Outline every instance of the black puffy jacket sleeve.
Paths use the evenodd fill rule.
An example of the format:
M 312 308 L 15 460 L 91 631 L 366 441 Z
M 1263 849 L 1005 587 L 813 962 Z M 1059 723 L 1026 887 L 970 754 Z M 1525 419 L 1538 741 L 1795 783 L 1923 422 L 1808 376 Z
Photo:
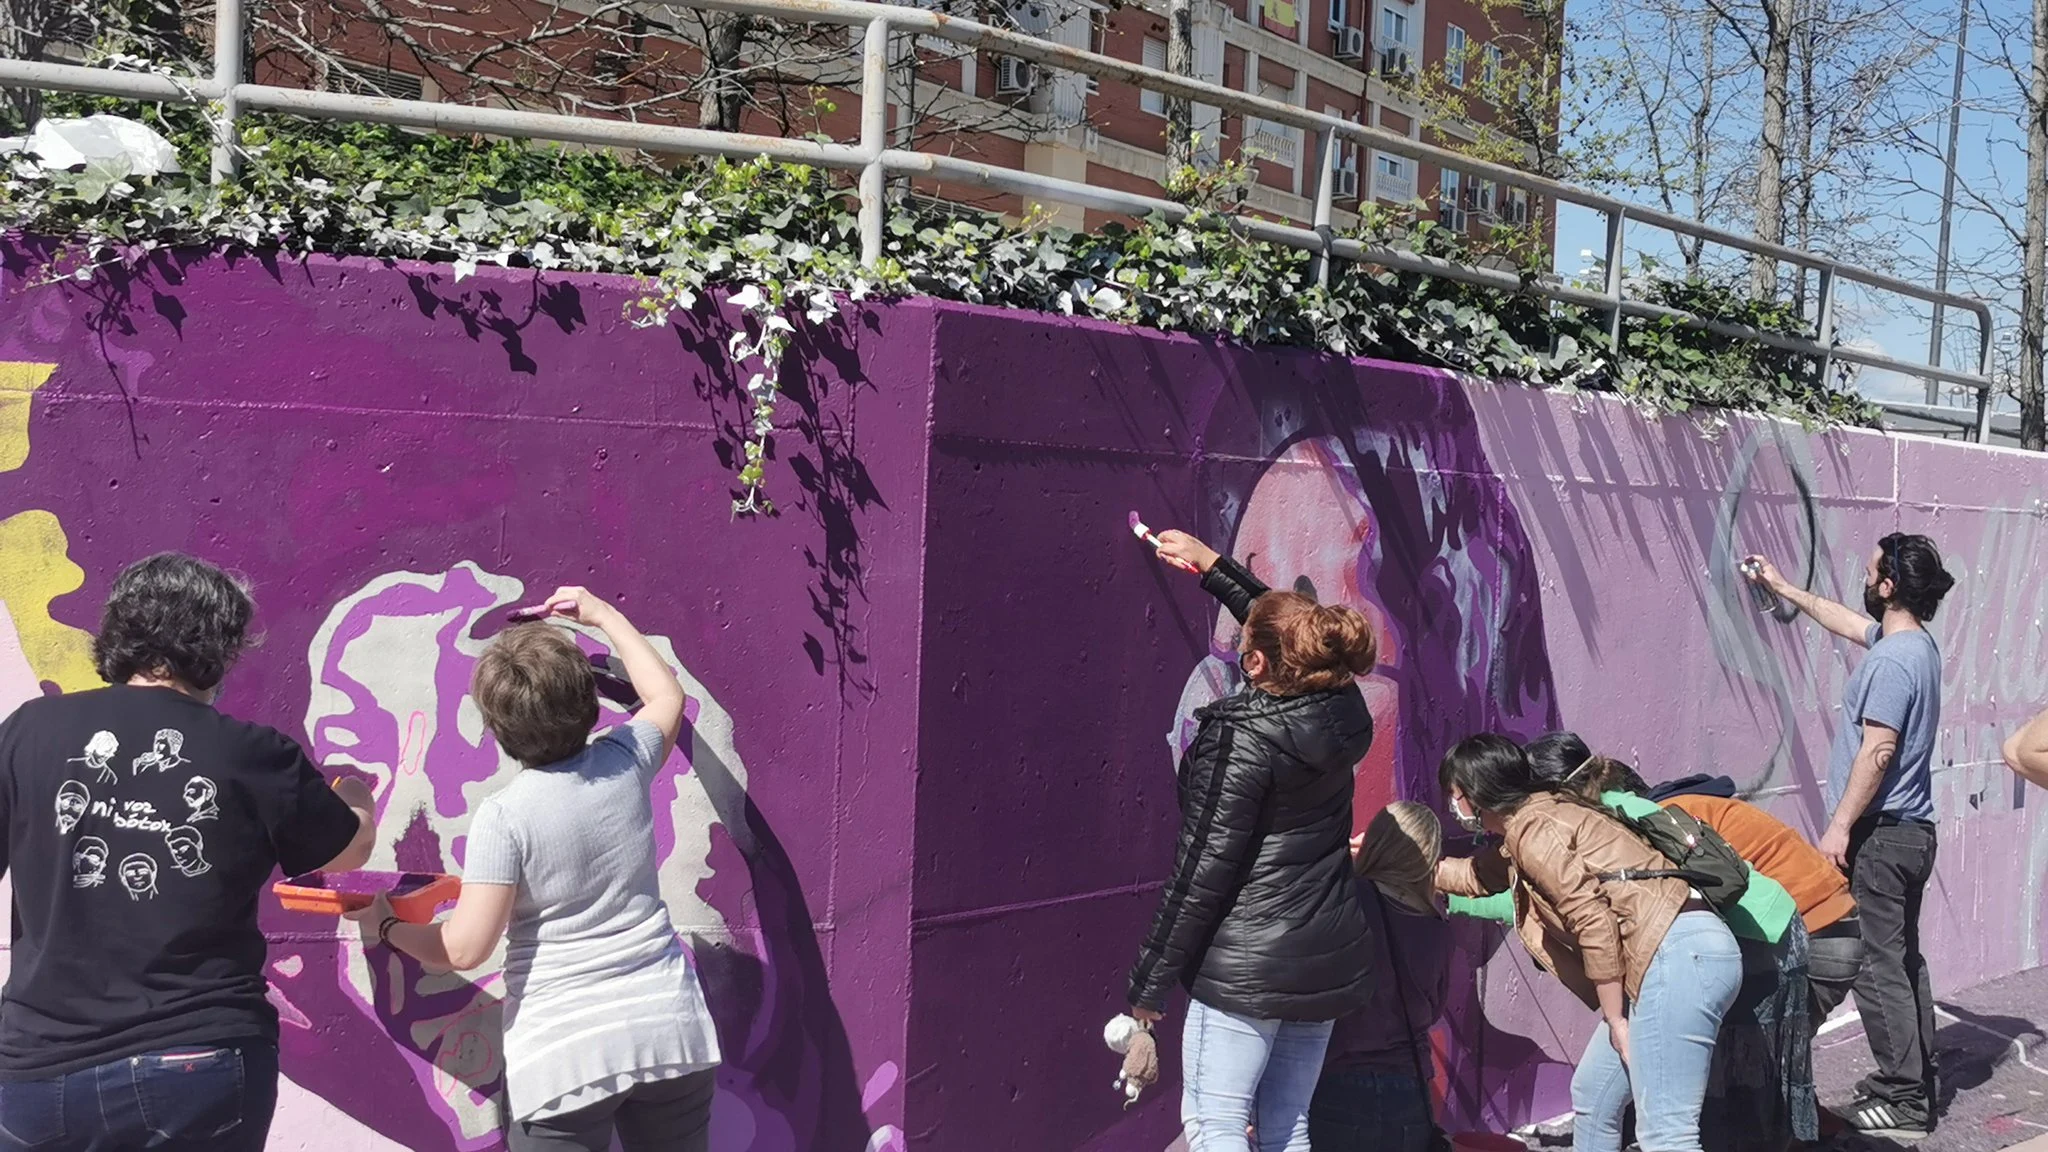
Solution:
M 1181 787 L 1182 820 L 1173 873 L 1165 889 L 1130 980 L 1129 1004 L 1155 1011 L 1162 1010 L 1166 996 L 1202 958 L 1218 924 L 1232 904 L 1248 870 L 1262 813 L 1271 785 L 1271 769 L 1260 756 L 1247 756 L 1239 743 L 1258 739 L 1238 733 L 1226 723 L 1215 743 L 1190 758 Z
M 1239 623 L 1243 623 L 1254 599 L 1270 590 L 1244 566 L 1229 556 L 1220 556 L 1200 582 L 1203 589 L 1218 599 Z

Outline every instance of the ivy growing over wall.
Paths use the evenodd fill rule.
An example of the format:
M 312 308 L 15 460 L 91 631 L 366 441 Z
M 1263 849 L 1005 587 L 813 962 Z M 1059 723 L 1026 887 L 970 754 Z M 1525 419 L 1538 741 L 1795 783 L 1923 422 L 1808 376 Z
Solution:
M 247 159 L 241 181 L 216 189 L 205 180 L 209 125 L 199 110 L 153 109 L 146 115 L 177 144 L 187 173 L 140 179 L 117 164 L 52 174 L 17 159 L 0 185 L 0 229 L 62 240 L 47 276 L 89 279 L 107 265 L 132 263 L 167 245 L 435 260 L 452 264 L 458 279 L 481 265 L 631 274 L 648 285 L 633 311 L 635 324 L 657 327 L 718 291 L 748 316 L 726 350 L 747 377 L 753 410 L 734 506 L 738 515 L 772 510 L 766 478 L 782 353 L 795 326 L 835 315 L 840 299 L 916 295 L 1070 314 L 1254 343 L 1284 344 L 1440 366 L 1492 379 L 1616 393 L 1662 412 L 1728 409 L 1783 415 L 1807 424 L 1873 421 L 1875 411 L 1804 357 L 1659 321 L 1628 321 L 1619 356 L 1607 340 L 1605 315 L 1539 299 L 1367 266 L 1341 268 L 1320 288 L 1306 254 L 1245 239 L 1222 212 L 1202 209 L 1180 224 L 1155 219 L 1081 235 L 1047 227 L 1035 217 L 1016 225 L 943 216 L 910 202 L 893 211 L 880 266 L 861 268 L 854 198 L 843 177 L 770 161 L 685 163 L 669 168 L 606 153 L 427 135 L 380 127 L 250 117 L 243 122 Z M 1477 244 L 1406 215 L 1369 211 L 1359 232 L 1377 242 L 1459 260 L 1510 260 L 1532 279 L 1544 262 L 1527 237 L 1505 233 Z M 1637 295 L 1767 330 L 1809 331 L 1788 307 L 1756 303 L 1728 285 L 1642 276 L 1631 284 Z M 71 98 L 52 115 L 102 110 L 137 116 L 134 107 Z

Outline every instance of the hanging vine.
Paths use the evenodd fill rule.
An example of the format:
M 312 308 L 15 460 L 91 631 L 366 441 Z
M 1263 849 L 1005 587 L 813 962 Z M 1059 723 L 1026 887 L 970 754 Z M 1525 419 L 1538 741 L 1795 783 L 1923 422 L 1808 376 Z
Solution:
M 836 317 L 843 301 L 909 294 L 1078 315 L 1253 343 L 1286 344 L 1435 365 L 1503 381 L 1613 392 L 1663 412 L 1719 408 L 1775 413 L 1810 424 L 1874 421 L 1874 409 L 1808 358 L 1659 321 L 1629 321 L 1620 357 L 1607 341 L 1604 317 L 1524 293 L 1506 293 L 1372 267 L 1346 267 L 1319 287 L 1305 253 L 1248 240 L 1221 211 L 1199 210 L 1179 224 L 1157 219 L 1080 235 L 1050 228 L 1036 213 L 1020 223 L 947 217 L 907 204 L 893 210 L 878 267 L 861 266 L 853 191 L 824 172 L 766 161 L 689 163 L 672 170 L 610 154 L 271 117 L 244 118 L 242 178 L 216 188 L 204 176 L 214 133 L 206 112 L 69 97 L 53 101 L 52 115 L 109 111 L 146 119 L 176 144 L 185 172 L 143 178 L 116 162 L 52 173 L 17 155 L 0 184 L 0 229 L 63 241 L 45 277 L 87 279 L 110 265 L 133 264 L 166 245 L 445 261 L 461 280 L 483 265 L 637 275 L 648 287 L 628 310 L 634 325 L 657 328 L 706 301 L 721 302 L 740 316 L 724 348 L 744 386 L 747 408 L 733 513 L 772 513 L 769 478 L 783 361 L 798 323 L 817 325 Z M 1504 229 L 1476 243 L 1404 212 L 1368 211 L 1358 232 L 1369 240 L 1454 259 L 1510 259 L 1533 278 L 1548 259 L 1528 232 Z M 1664 278 L 1653 268 L 1632 283 L 1638 295 L 1764 329 L 1801 332 L 1800 318 L 1718 283 Z

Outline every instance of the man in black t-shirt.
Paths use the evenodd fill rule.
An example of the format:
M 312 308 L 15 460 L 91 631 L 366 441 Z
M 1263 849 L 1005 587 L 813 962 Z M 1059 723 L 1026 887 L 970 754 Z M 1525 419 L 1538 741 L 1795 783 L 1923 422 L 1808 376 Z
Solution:
M 257 922 L 258 896 L 273 874 L 360 868 L 373 846 L 374 806 L 370 790 L 353 777 L 330 786 L 295 741 L 273 729 L 227 717 L 212 706 L 221 680 L 244 646 L 254 607 L 244 587 L 219 569 L 189 557 L 167 553 L 140 561 L 118 576 L 93 647 L 105 689 L 29 701 L 0 724 L 0 873 L 13 876 L 13 964 L 0 1000 L 0 1150 L 156 1149 L 261 1152 L 276 1101 L 278 1019 L 266 996 L 265 943 Z

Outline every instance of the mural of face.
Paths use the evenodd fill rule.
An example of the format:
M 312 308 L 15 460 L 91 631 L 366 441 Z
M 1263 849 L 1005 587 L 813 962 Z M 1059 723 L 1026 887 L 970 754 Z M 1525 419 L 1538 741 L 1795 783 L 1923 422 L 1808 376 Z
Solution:
M 1380 670 L 1358 679 L 1375 724 L 1375 740 L 1355 772 L 1354 827 L 1361 830 L 1381 807 L 1397 798 L 1395 761 L 1400 723 L 1398 688 L 1385 672 L 1401 664 L 1401 638 L 1373 593 L 1378 543 L 1373 515 L 1362 490 L 1344 466 L 1341 445 L 1332 437 L 1298 440 L 1273 459 L 1245 501 L 1228 551 L 1270 586 L 1312 594 L 1320 603 L 1349 605 L 1366 616 L 1378 635 Z M 1237 649 L 1239 625 L 1220 609 L 1211 640 L 1212 654 L 1194 670 L 1182 695 L 1174 744 L 1175 760 L 1192 737 L 1194 710 L 1236 689 L 1238 674 L 1228 655 Z
M 378 801 L 380 847 L 370 867 L 460 872 L 463 835 L 475 805 L 521 770 L 491 743 L 467 688 L 486 641 L 473 635 L 525 595 L 523 583 L 464 563 L 436 575 L 401 572 L 376 578 L 332 608 L 307 653 L 314 685 L 305 725 L 316 761 L 349 766 L 370 776 Z M 502 1088 L 500 959 L 462 977 L 429 973 L 407 960 L 366 953 L 352 940 L 343 944 L 332 968 L 305 962 L 295 976 L 273 977 L 275 988 L 301 1018 L 322 1020 L 323 1032 L 301 1048 L 292 1029 L 286 1029 L 286 1069 L 291 1078 L 366 1120 L 392 1111 L 388 1097 L 353 1100 L 352 1076 L 332 1077 L 330 1024 L 363 1034 L 365 1050 L 392 1053 L 388 1037 L 410 1041 L 403 1075 L 445 1130 L 445 1143 L 415 1131 L 386 1133 L 414 1148 L 486 1149 L 499 1146 Z M 684 738 L 653 786 L 661 892 L 686 942 L 731 941 L 727 915 L 699 893 L 711 872 L 714 830 L 744 847 L 745 770 L 732 743 L 731 720 L 676 658 L 669 640 L 655 635 L 649 639 L 681 677 L 689 697 Z M 772 1138 L 781 1118 L 733 1097 L 723 1075 L 713 1133 L 752 1134 L 732 1146 L 789 1147 Z M 626 714 L 606 702 L 599 727 L 620 723 Z M 593 633 L 581 638 L 587 651 L 603 651 Z
M 158 867 L 154 859 L 146 854 L 136 853 L 123 859 L 119 866 L 119 875 L 132 900 L 138 901 L 155 896 Z
M 77 781 L 67 780 L 60 786 L 55 799 L 56 828 L 60 836 L 69 834 L 90 807 L 90 796 L 85 786 Z
M 1360 610 L 1379 634 L 1379 664 L 1358 682 L 1376 722 L 1373 746 L 1357 770 L 1353 824 L 1361 829 L 1385 802 L 1404 797 L 1442 806 L 1434 781 L 1434 760 L 1450 742 L 1476 731 L 1497 731 L 1525 739 L 1557 724 L 1539 595 L 1527 574 L 1535 570 L 1529 543 L 1503 494 L 1467 411 L 1454 393 L 1415 392 L 1412 406 L 1352 404 L 1333 394 L 1303 400 L 1273 389 L 1257 421 L 1265 460 L 1251 476 L 1230 466 L 1216 470 L 1208 495 L 1218 523 L 1211 540 L 1266 582 Z M 1472 936 L 1459 949 L 1446 1013 L 1442 1114 L 1475 1126 L 1491 1124 L 1569 1073 L 1572 1050 L 1545 1048 L 1546 1035 L 1521 1018 L 1499 1027 L 1469 974 L 1493 954 L 1499 938 Z M 1171 741 L 1177 758 L 1193 735 L 1195 709 L 1238 687 L 1230 662 L 1239 626 L 1219 609 L 1209 649 L 1184 686 Z M 1518 983 L 1505 992 L 1510 1002 L 1528 991 Z M 1485 967 L 1487 987 L 1498 985 L 1495 967 Z

